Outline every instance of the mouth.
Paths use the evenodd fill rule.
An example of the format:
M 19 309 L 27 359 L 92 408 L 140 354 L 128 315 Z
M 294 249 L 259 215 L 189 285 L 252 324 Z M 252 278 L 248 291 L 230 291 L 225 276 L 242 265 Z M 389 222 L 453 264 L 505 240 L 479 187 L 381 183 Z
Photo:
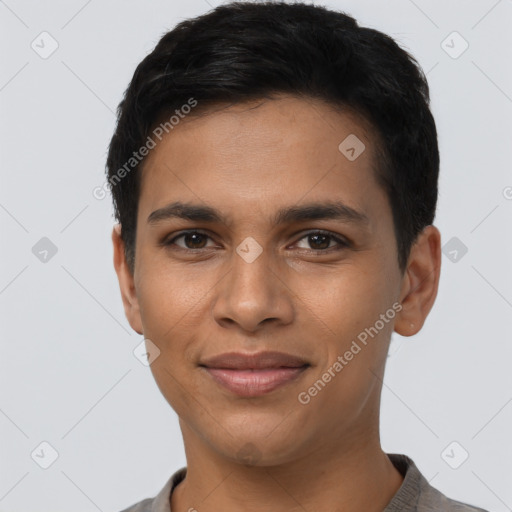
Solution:
M 311 365 L 302 358 L 288 354 L 276 352 L 262 352 L 257 354 L 226 353 L 207 360 L 199 364 L 213 379 L 217 383 L 234 394 L 244 397 L 255 397 L 269 393 L 298 378 Z

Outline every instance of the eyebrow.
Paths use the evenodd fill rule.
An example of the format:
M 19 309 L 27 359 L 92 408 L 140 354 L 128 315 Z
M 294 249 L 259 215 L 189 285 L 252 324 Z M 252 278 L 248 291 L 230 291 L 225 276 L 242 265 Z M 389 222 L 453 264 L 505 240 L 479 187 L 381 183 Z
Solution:
M 364 213 L 346 205 L 339 201 L 323 201 L 305 204 L 301 206 L 293 206 L 281 208 L 274 217 L 274 224 L 279 225 L 290 223 L 317 220 L 336 220 L 363 226 L 369 225 L 370 221 L 369 217 Z M 168 219 L 175 218 L 199 222 L 226 223 L 226 221 L 219 211 L 209 206 L 184 203 L 178 201 L 169 204 L 152 212 L 147 219 L 148 224 L 155 224 Z

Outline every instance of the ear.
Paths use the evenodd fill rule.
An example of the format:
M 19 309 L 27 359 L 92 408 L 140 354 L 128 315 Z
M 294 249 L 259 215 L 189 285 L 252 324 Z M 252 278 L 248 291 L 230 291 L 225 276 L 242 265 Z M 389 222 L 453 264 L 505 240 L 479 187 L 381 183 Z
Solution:
M 116 224 L 113 229 L 112 235 L 114 258 L 114 266 L 118 279 L 123 303 L 126 317 L 131 327 L 139 334 L 143 334 L 142 324 L 138 300 L 136 293 L 134 282 L 134 278 L 127 263 L 125 255 L 125 245 L 121 237 L 121 224 Z
M 429 225 L 419 235 L 412 248 L 402 282 L 400 300 L 403 308 L 396 317 L 394 329 L 397 333 L 403 336 L 411 336 L 417 333 L 422 327 L 434 303 L 437 294 L 440 275 L 441 259 L 441 238 L 439 230 L 435 226 Z

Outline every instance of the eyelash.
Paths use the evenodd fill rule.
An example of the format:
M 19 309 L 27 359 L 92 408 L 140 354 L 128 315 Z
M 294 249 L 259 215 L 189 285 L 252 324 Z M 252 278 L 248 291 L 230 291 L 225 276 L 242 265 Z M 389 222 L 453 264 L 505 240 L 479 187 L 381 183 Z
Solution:
M 350 243 L 347 241 L 328 231 L 320 230 L 313 230 L 303 235 L 296 243 L 312 235 L 323 235 L 328 237 L 333 241 L 337 242 L 340 246 L 336 247 L 332 247 L 324 249 L 313 249 L 307 250 L 309 253 L 324 254 L 342 250 L 350 247 Z M 171 239 L 164 239 L 161 245 L 168 247 L 172 246 L 176 240 L 190 234 L 200 234 L 212 239 L 207 233 L 199 230 L 191 230 L 187 231 L 184 231 L 175 236 Z M 196 253 L 206 248 L 190 249 L 177 246 L 179 250 L 189 253 Z

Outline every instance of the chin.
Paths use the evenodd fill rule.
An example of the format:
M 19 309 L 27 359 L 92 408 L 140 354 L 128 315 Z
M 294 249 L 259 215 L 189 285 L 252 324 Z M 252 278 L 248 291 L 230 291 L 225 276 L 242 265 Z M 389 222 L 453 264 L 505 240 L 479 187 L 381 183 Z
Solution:
M 280 465 L 291 461 L 299 448 L 296 437 L 285 434 L 267 434 L 272 430 L 257 433 L 253 432 L 249 437 L 247 431 L 240 430 L 241 435 L 224 439 L 217 447 L 217 451 L 223 456 L 234 461 L 246 466 L 268 467 Z

